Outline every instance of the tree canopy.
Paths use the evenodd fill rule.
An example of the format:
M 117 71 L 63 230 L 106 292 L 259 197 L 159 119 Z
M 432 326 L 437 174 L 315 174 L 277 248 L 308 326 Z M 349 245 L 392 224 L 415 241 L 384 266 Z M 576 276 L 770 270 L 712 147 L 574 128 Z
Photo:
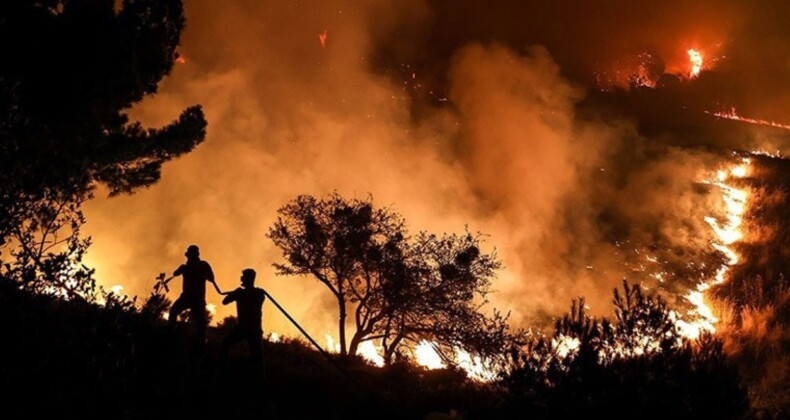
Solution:
M 79 205 L 89 198 L 95 184 L 107 185 L 111 194 L 128 193 L 158 181 L 163 163 L 190 151 L 205 138 L 206 123 L 200 106 L 187 107 L 170 125 L 158 128 L 146 128 L 128 118 L 128 110 L 147 95 L 156 93 L 158 84 L 170 71 L 177 57 L 176 50 L 185 21 L 181 0 L 19 0 L 0 3 L 0 45 L 4 55 L 0 65 L 0 252 L 9 241 L 15 244 L 28 240 L 22 251 L 40 249 L 49 232 L 40 228 L 69 225 L 65 223 L 53 223 L 66 209 L 74 221 L 82 221 Z

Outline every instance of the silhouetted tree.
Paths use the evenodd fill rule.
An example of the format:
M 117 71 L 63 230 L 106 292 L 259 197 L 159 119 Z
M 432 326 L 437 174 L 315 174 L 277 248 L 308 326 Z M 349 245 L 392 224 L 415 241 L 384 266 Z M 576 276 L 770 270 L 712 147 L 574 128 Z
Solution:
M 72 227 L 68 244 L 76 244 L 83 218 L 78 205 L 90 198 L 93 185 L 106 184 L 111 194 L 128 193 L 139 187 L 151 185 L 159 179 L 161 164 L 191 150 L 204 139 L 206 123 L 199 105 L 188 108 L 172 123 L 159 129 L 146 129 L 138 122 L 130 122 L 126 112 L 131 106 L 157 90 L 157 84 L 172 69 L 184 20 L 181 0 L 23 0 L 0 3 L 0 44 L 4 53 L 0 65 L 0 249 L 17 248 L 12 253 L 16 260 L 30 261 L 38 271 L 48 264 L 49 255 L 33 247 L 28 234 L 40 227 L 39 238 L 52 235 L 53 220 L 61 220 L 60 225 Z M 64 252 L 73 257 L 85 250 L 87 240 L 80 246 Z M 23 276 L 31 275 L 28 266 Z
M 341 354 L 348 354 L 345 330 L 347 307 L 352 301 L 363 307 L 371 300 L 381 298 L 375 294 L 374 283 L 379 283 L 381 271 L 379 267 L 384 246 L 397 247 L 396 243 L 403 241 L 404 235 L 403 220 L 399 215 L 385 209 L 374 209 L 371 200 L 346 199 L 335 193 L 323 199 L 302 195 L 278 210 L 279 217 L 267 234 L 282 251 L 287 264 L 274 264 L 279 275 L 311 275 L 325 285 L 336 299 L 339 312 L 338 329 Z M 359 310 L 354 314 L 358 332 L 367 330 L 368 321 L 364 310 Z M 353 341 L 357 346 L 360 339 Z M 350 349 L 353 355 L 355 347 Z
M 482 254 L 479 249 L 480 237 L 469 234 L 439 236 L 422 233 L 412 240 L 408 238 L 401 216 L 387 209 L 374 209 L 371 200 L 347 200 L 335 193 L 322 200 L 303 195 L 279 210 L 280 217 L 267 234 L 283 252 L 288 264 L 275 264 L 279 275 L 311 275 L 327 286 L 337 300 L 339 315 L 339 338 L 341 354 L 355 354 L 362 341 L 381 340 L 385 361 L 389 364 L 400 349 L 410 348 L 423 339 L 430 340 L 449 362 L 453 350 L 460 348 L 480 354 L 500 354 L 510 338 L 506 317 L 496 314 L 490 319 L 479 312 L 489 291 L 490 281 L 501 264 L 494 254 Z M 348 307 L 353 307 L 354 332 L 347 348 L 345 326 Z

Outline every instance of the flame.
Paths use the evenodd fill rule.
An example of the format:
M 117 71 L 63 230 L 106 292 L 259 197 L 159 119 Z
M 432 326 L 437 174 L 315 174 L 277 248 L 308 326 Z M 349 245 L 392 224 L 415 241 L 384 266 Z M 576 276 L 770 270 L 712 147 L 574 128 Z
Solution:
M 478 356 L 473 356 L 468 352 L 459 348 L 455 348 L 455 363 L 460 369 L 464 370 L 469 378 L 486 382 L 494 380 L 498 377 L 499 371 L 493 367 L 492 361 L 485 360 Z M 442 358 L 436 350 L 432 341 L 422 339 L 413 350 L 415 363 L 430 370 L 437 369 L 443 369 L 447 367 Z M 382 348 L 371 341 L 363 341 L 358 348 L 356 354 L 378 367 L 383 367 L 385 363 Z M 340 346 L 330 333 L 325 333 L 327 351 L 335 353 L 340 353 Z M 275 342 L 280 341 L 280 335 L 273 332 L 268 340 Z
M 380 367 L 384 366 L 384 359 L 376 345 L 371 341 L 365 341 L 360 344 L 357 350 L 357 354 L 361 356 L 364 359 L 372 363 L 376 366 Z
M 722 199 L 726 208 L 725 221 L 722 225 L 716 217 L 705 217 L 705 221 L 710 225 L 718 240 L 711 245 L 728 258 L 717 271 L 713 278 L 706 282 L 700 283 L 697 288 L 686 295 L 686 299 L 695 307 L 689 314 L 694 320 L 690 322 L 680 319 L 676 319 L 676 325 L 680 334 L 691 339 L 696 339 L 703 331 L 716 332 L 715 324 L 720 320 L 714 315 L 712 308 L 705 301 L 704 292 L 713 286 L 724 283 L 730 267 L 738 263 L 740 257 L 735 250 L 729 246 L 743 238 L 742 221 L 748 205 L 749 192 L 732 186 L 726 183 L 730 177 L 737 178 L 743 178 L 749 175 L 751 159 L 743 158 L 739 164 L 733 166 L 727 170 L 719 170 L 715 181 L 709 181 L 710 184 L 719 187 L 722 192 Z
M 216 314 L 216 305 L 215 305 L 212 303 L 208 303 L 206 306 L 206 310 L 213 316 L 217 315 Z
M 705 111 L 707 114 L 715 116 L 719 118 L 727 119 L 751 124 L 768 126 L 788 130 L 790 130 L 790 125 L 767 120 L 744 117 L 738 115 L 735 108 L 731 108 L 728 112 L 712 112 Z
M 326 44 L 327 36 L 328 35 L 327 30 L 322 31 L 324 32 L 318 34 L 319 41 L 322 48 L 325 48 Z
M 335 341 L 332 335 L 328 333 L 325 334 L 327 351 L 329 352 L 340 353 L 340 343 Z
M 573 337 L 562 335 L 552 339 L 552 347 L 557 355 L 563 359 L 575 354 L 578 350 L 580 346 L 581 342 L 577 337 Z
M 703 62 L 704 62 L 702 54 L 700 51 L 693 49 L 688 49 L 687 51 L 691 65 L 691 69 L 689 75 L 690 78 L 694 78 L 698 76 L 703 66 Z
M 487 362 L 478 356 L 473 356 L 469 353 L 459 348 L 456 353 L 456 362 L 460 368 L 466 372 L 468 377 L 480 381 L 487 382 L 492 381 L 497 378 L 498 374 L 496 370 L 492 368 L 491 363 Z
M 272 342 L 273 343 L 277 343 L 281 341 L 281 335 L 276 332 L 271 332 L 268 337 L 268 341 Z
M 426 340 L 422 340 L 416 347 L 414 350 L 415 358 L 418 365 L 431 369 L 439 369 L 447 367 L 443 362 L 440 356 L 433 347 L 432 343 Z

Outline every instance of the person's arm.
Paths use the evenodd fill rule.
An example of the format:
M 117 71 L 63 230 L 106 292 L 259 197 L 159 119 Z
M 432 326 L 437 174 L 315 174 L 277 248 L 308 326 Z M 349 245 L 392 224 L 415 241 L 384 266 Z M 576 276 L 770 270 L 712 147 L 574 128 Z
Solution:
M 212 269 L 210 265 L 206 262 L 205 261 L 205 265 L 207 281 L 211 282 L 213 285 L 218 294 L 223 295 L 227 295 L 228 292 L 222 292 L 215 280 L 215 277 Z
M 180 266 L 174 271 L 172 276 L 168 278 L 163 281 L 163 284 L 167 291 L 167 284 L 174 278 L 182 274 L 185 268 L 183 264 Z
M 215 277 L 212 269 L 209 263 L 204 261 L 205 263 L 206 273 L 208 281 L 209 281 L 215 284 Z
M 233 292 L 228 292 L 225 297 L 222 301 L 223 305 L 226 305 L 237 300 L 237 291 L 231 291 Z

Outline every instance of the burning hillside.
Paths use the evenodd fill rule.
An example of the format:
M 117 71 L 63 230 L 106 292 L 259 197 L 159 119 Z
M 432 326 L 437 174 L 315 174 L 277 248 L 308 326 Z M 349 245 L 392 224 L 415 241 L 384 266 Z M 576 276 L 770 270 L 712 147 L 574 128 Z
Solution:
M 143 403 L 154 388 L 158 404 L 176 383 L 187 406 L 166 413 L 201 413 L 208 385 L 239 380 L 249 406 L 230 413 L 211 401 L 211 415 L 254 415 L 266 370 L 261 344 L 285 350 L 282 377 L 297 378 L 284 395 L 316 379 L 315 366 L 330 367 L 349 387 L 337 412 L 333 397 L 315 406 L 343 418 L 382 412 L 417 418 L 437 408 L 457 418 L 453 405 L 462 405 L 474 417 L 492 411 L 506 417 L 612 417 L 611 407 L 668 417 L 788 414 L 790 303 L 790 213 L 790 142 L 789 1 L 769 0 L 725 4 L 718 0 L 652 2 L 579 0 L 478 2 L 473 0 L 331 1 L 29 0 L 0 3 L 0 39 L 5 40 L 0 76 L 0 316 L 11 334 L 0 377 L 15 399 L 42 382 L 49 408 L 80 407 L 66 416 L 89 417 L 93 410 L 156 418 Z M 237 341 L 247 344 L 249 365 L 233 349 Z M 318 353 L 295 341 L 304 336 Z

